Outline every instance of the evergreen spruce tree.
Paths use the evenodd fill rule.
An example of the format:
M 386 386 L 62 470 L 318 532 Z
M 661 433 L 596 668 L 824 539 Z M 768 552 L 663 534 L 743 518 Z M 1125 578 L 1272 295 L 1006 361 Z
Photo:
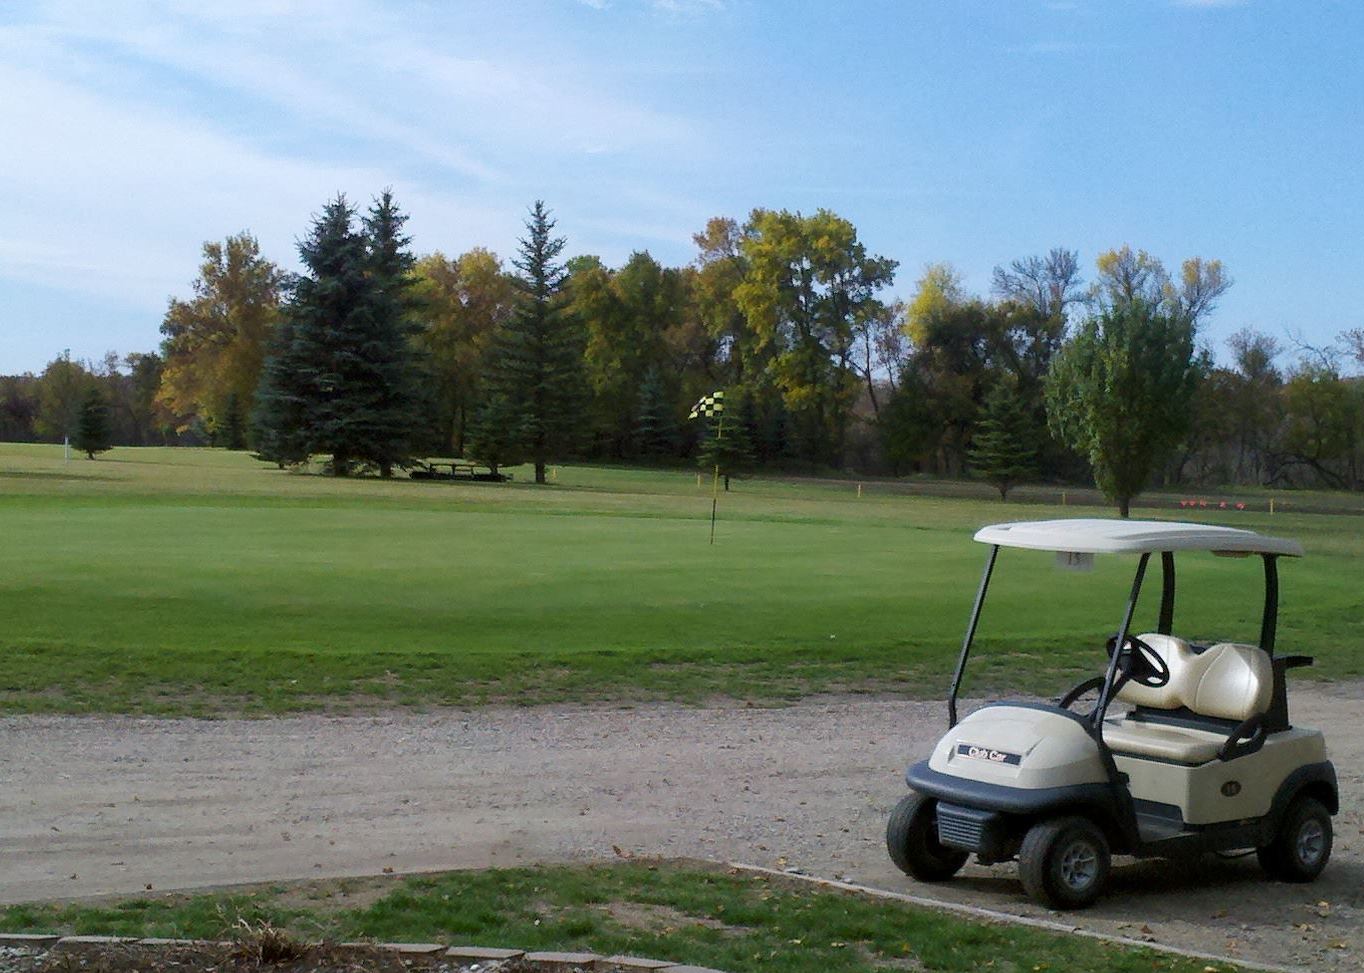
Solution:
M 225 405 L 225 413 L 220 431 L 220 437 L 224 446 L 230 450 L 243 450 L 246 446 L 246 423 L 241 400 L 238 394 L 234 389 L 229 395 Z
M 312 453 L 331 453 L 331 473 L 344 477 L 359 465 L 373 465 L 385 476 L 410 456 L 410 446 L 419 421 L 416 394 L 418 371 L 410 340 L 409 274 L 412 261 L 402 229 L 405 219 L 386 191 L 371 209 L 361 234 L 354 227 L 355 211 L 342 195 L 327 204 L 298 250 L 308 273 L 297 279 L 264 368 L 253 425 L 259 457 L 285 465 L 304 463 Z
M 369 442 L 360 454 L 377 465 L 383 477 L 391 476 L 393 467 L 404 463 L 411 457 L 423 420 L 420 407 L 421 370 L 413 340 L 416 330 L 412 289 L 415 282 L 412 272 L 415 260 L 409 249 L 411 239 L 402 232 L 408 217 L 399 210 L 389 190 L 385 190 L 372 206 L 365 221 L 369 276 L 371 285 L 369 326 L 371 333 L 364 350 L 371 372 L 368 393 L 363 401 Z
M 547 460 L 569 451 L 582 423 L 583 384 L 582 369 L 582 342 L 576 323 L 563 306 L 564 266 L 556 261 L 565 246 L 564 238 L 551 236 L 555 225 L 542 201 L 536 201 L 526 225 L 529 233 L 521 242 L 516 261 L 523 298 L 513 315 L 495 334 L 490 355 L 490 395 L 504 397 L 509 419 L 513 410 L 527 458 L 535 465 L 535 483 L 545 484 Z
M 705 429 L 698 453 L 698 463 L 703 470 L 713 471 L 717 465 L 727 491 L 729 487 L 729 476 L 749 468 L 753 462 L 753 450 L 748 430 L 743 419 L 744 409 L 742 396 L 726 400 L 726 413 L 723 418 L 723 426 L 720 417 L 705 419 Z
M 466 432 L 465 453 L 470 458 L 486 464 L 494 474 L 500 473 L 500 467 L 520 464 L 524 460 L 523 445 L 526 438 L 522 425 L 523 417 L 519 407 L 500 392 L 493 392 L 480 406 Z
M 1037 451 L 1033 425 L 1027 408 L 1010 381 L 999 380 L 986 396 L 981 417 L 976 427 L 969 455 L 977 475 L 997 487 L 1003 502 L 1012 487 L 1035 474 Z
M 311 453 L 306 416 L 309 395 L 307 366 L 295 336 L 296 327 L 287 312 L 272 331 L 251 421 L 252 439 L 255 445 L 255 458 L 276 464 L 282 469 L 307 463 Z
M 111 426 L 108 408 L 103 397 L 98 388 L 91 387 L 82 401 L 72 442 L 77 449 L 86 453 L 88 459 L 94 460 L 96 453 L 108 450 L 111 444 Z
M 746 442 L 746 453 L 745 462 L 760 462 L 759 447 L 761 432 L 760 418 L 755 395 L 741 389 L 736 397 L 737 404 L 731 416 L 727 417 L 726 434 L 729 435 L 729 421 L 734 422 L 736 429 Z
M 652 458 L 672 456 L 676 453 L 677 426 L 667 388 L 660 371 L 656 368 L 650 368 L 645 374 L 639 389 L 639 416 L 636 439 L 641 455 Z

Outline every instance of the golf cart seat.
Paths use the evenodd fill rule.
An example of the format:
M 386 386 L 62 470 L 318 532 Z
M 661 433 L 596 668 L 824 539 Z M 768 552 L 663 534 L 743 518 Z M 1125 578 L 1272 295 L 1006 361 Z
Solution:
M 1259 721 L 1270 707 L 1273 689 L 1273 666 L 1268 654 L 1256 646 L 1234 643 L 1218 643 L 1199 653 L 1186 641 L 1173 636 L 1154 633 L 1139 637 L 1167 664 L 1170 679 L 1157 688 L 1129 680 L 1116 696 L 1135 707 L 1128 715 L 1104 720 L 1103 739 L 1115 753 L 1192 765 L 1204 764 L 1226 753 L 1230 757 L 1252 750 L 1229 748 L 1239 740 L 1254 735 Z

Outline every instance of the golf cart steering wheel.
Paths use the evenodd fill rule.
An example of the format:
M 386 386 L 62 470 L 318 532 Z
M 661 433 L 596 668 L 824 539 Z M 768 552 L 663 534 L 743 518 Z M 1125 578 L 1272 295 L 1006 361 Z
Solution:
M 1120 650 L 1117 644 L 1118 638 L 1116 634 L 1107 640 L 1106 651 L 1110 658 L 1118 651 L 1118 669 L 1124 681 L 1129 680 L 1150 688 L 1161 688 L 1169 683 L 1171 674 L 1168 664 L 1149 644 L 1128 633 Z

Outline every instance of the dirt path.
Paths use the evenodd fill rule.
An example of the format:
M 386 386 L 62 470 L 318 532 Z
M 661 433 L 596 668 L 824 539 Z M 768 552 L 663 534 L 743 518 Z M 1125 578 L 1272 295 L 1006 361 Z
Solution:
M 314 716 L 256 721 L 210 721 L 32 717 L 0 719 L 0 902 L 282 879 L 411 871 L 611 856 L 613 845 L 635 853 L 742 860 L 962 901 L 1025 915 L 1043 914 L 1023 898 L 1011 866 L 968 868 L 956 882 L 934 887 L 913 885 L 890 865 L 883 848 L 884 815 L 903 792 L 902 766 L 924 754 L 943 727 L 942 704 L 837 699 L 783 708 L 506 709 L 340 718 Z M 1321 882 L 1302 888 L 1263 881 L 1254 860 L 1204 859 L 1191 869 L 1121 860 L 1110 896 L 1073 921 L 1084 926 L 1214 952 L 1321 969 L 1359 969 L 1364 962 L 1364 686 L 1298 689 L 1293 711 L 1326 729 L 1343 788 L 1334 859 Z

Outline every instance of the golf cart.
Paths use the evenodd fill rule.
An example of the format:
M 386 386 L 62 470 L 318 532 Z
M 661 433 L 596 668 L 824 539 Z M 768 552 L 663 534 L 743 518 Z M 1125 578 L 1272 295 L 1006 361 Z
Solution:
M 1332 845 L 1332 816 L 1339 810 L 1336 777 L 1319 730 L 1290 725 L 1285 688 L 1285 671 L 1313 663 L 1308 656 L 1275 656 L 1279 558 L 1302 556 L 1300 544 L 1239 529 L 1183 523 L 1074 519 L 992 525 L 974 535 L 990 548 L 947 701 L 950 727 L 927 760 L 910 766 L 905 777 L 912 792 L 898 803 L 887 825 L 887 846 L 894 864 L 919 881 L 948 880 L 974 854 L 982 865 L 1017 859 L 1023 887 L 1039 903 L 1062 909 L 1085 907 L 1099 897 L 1109 874 L 1111 853 L 1169 858 L 1254 849 L 1269 876 L 1288 882 L 1311 882 L 1327 864 Z M 1055 702 L 1000 702 L 985 705 L 959 721 L 956 701 L 999 551 L 1004 547 L 1055 552 L 1061 566 L 1085 571 L 1099 554 L 1136 554 L 1136 573 L 1115 635 L 1107 640 L 1107 671 L 1073 687 Z M 1174 634 L 1175 555 L 1184 551 L 1262 559 L 1265 588 L 1259 645 L 1222 642 L 1197 646 Z M 1159 557 L 1163 579 L 1156 632 L 1136 635 L 1130 629 L 1151 556 Z M 1085 712 L 1077 711 L 1076 702 L 1097 692 L 1097 701 Z M 1110 716 L 1115 702 L 1129 708 Z

